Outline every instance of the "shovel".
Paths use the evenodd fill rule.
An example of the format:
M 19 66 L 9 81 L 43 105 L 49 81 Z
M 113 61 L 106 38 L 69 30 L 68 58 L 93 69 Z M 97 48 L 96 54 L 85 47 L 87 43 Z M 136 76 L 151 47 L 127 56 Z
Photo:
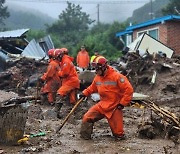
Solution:
M 66 117 L 60 127 L 57 128 L 56 133 L 58 133 L 62 128 L 72 114 L 78 106 L 83 100 L 85 98 L 81 98 L 81 99 L 77 101 L 73 108 L 72 108 L 70 112 Z

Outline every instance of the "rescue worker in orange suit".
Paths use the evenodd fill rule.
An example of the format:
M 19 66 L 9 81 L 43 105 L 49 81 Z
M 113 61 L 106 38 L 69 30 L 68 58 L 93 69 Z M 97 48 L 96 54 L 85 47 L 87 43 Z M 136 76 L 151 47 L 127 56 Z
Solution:
M 62 48 L 60 49 L 63 53 L 64 51 L 64 54 L 68 55 L 69 54 L 69 50 L 66 48 Z
M 81 46 L 81 49 L 78 53 L 76 59 L 77 66 L 83 69 L 87 69 L 89 67 L 90 59 L 89 55 L 85 48 L 85 46 Z
M 60 118 L 60 110 L 63 104 L 66 100 L 66 96 L 69 96 L 70 98 L 70 102 L 73 106 L 76 102 L 76 89 L 79 89 L 80 85 L 80 84 L 77 73 L 75 69 L 75 67 L 73 63 L 73 57 L 71 57 L 66 54 L 61 50 L 60 54 L 59 52 L 58 55 L 58 59 L 60 63 L 60 68 L 61 68 L 58 74 L 62 81 L 62 84 L 60 88 L 58 89 L 57 94 L 58 94 L 56 103 L 55 108 L 55 109 L 57 113 L 57 117 Z
M 107 64 L 107 60 L 102 56 L 98 56 L 94 61 L 94 66 L 96 71 L 96 75 L 91 85 L 80 94 L 80 98 L 85 98 L 91 94 L 94 93 L 99 93 L 100 97 L 100 101 L 89 109 L 85 114 L 83 117 L 80 134 L 82 139 L 91 139 L 91 135 L 93 130 L 93 123 L 103 118 L 106 118 L 108 122 L 112 132 L 113 136 L 117 139 L 124 139 L 123 118 L 123 116 L 122 109 L 129 104 L 132 98 L 133 92 L 133 87 L 125 76 L 121 74 L 116 71 L 110 66 Z
M 58 71 L 60 70 L 59 62 L 56 58 L 55 60 L 54 53 L 59 51 L 57 50 L 59 49 L 50 49 L 48 52 L 49 59 L 49 63 L 46 73 L 42 74 L 44 75 L 40 77 L 40 79 L 42 82 L 46 82 L 44 86 L 43 86 L 41 90 L 42 96 L 42 102 L 43 104 L 46 99 L 46 95 L 48 99 L 48 101 L 52 106 L 55 103 L 56 93 L 59 87 L 60 83 L 60 79 L 58 75 Z
M 61 50 L 64 54 L 69 55 L 69 50 L 66 48 L 61 48 Z M 74 57 L 71 57 L 72 61 L 74 61 Z

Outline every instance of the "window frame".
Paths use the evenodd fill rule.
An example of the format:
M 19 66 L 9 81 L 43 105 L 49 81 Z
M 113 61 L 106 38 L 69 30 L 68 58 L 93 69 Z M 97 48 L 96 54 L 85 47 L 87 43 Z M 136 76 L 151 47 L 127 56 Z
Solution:
M 137 38 L 138 38 L 140 33 L 142 33 L 147 32 L 148 36 L 149 34 L 150 36 L 149 31 L 156 30 L 157 30 L 157 40 L 159 40 L 159 27 L 156 27 L 152 28 L 140 31 L 137 32 Z M 156 39 L 156 38 L 155 37 L 155 39 Z

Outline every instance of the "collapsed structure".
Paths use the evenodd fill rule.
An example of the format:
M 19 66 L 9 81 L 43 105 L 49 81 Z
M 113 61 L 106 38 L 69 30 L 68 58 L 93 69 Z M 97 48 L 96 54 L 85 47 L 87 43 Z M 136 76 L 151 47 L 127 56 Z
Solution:
M 38 59 L 47 59 L 47 51 L 52 48 L 54 48 L 54 46 L 50 36 L 47 36 L 37 41 L 34 39 L 29 42 L 26 38 L 26 33 L 30 30 L 28 29 L 18 29 L 20 30 L 16 30 L 10 31 L 0 32 L 0 61 L 0 70 L 4 70 L 5 69 L 8 62 L 8 61 L 12 62 L 14 56 L 15 60 L 22 57 Z

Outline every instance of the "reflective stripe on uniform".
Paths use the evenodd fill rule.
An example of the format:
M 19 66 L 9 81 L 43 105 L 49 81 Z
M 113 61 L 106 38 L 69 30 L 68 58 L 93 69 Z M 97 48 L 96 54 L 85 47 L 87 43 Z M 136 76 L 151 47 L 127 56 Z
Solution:
M 96 82 L 96 85 L 101 85 L 103 83 L 101 82 Z
M 100 82 L 96 82 L 96 85 L 103 85 L 101 84 L 108 85 L 116 85 L 118 84 L 114 81 L 105 81 L 104 83 Z
M 104 84 L 107 85 L 117 85 L 117 83 L 113 81 L 105 81 Z

